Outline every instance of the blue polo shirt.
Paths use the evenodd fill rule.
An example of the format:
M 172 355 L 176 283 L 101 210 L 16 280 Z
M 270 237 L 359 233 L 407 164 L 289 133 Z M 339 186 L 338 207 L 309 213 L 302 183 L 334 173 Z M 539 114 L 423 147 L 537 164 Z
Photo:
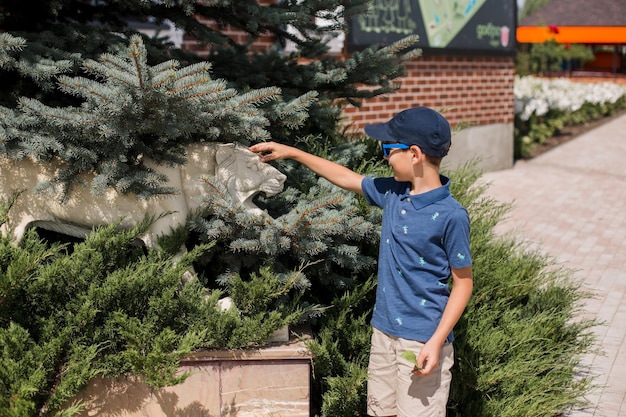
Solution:
M 448 281 L 451 274 L 451 268 L 463 268 L 472 265 L 469 238 L 470 225 L 468 213 L 452 196 L 449 189 L 450 179 L 440 176 L 443 186 L 421 194 L 409 195 L 410 183 L 397 181 L 392 178 L 376 178 L 366 177 L 362 182 L 362 189 L 369 204 L 383 208 L 382 230 L 378 263 L 378 279 L 376 301 L 371 324 L 382 332 L 406 339 L 427 342 L 438 326 L 449 297 Z M 447 340 L 452 341 L 452 332 Z

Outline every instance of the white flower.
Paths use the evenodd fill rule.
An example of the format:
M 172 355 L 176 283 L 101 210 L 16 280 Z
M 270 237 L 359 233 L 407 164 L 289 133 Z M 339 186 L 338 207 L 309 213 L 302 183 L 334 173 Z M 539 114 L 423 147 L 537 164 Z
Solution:
M 522 120 L 527 120 L 534 114 L 539 116 L 544 115 L 551 110 L 570 112 L 578 110 L 586 103 L 598 105 L 615 102 L 626 94 L 626 86 L 609 82 L 590 83 L 586 82 L 576 82 L 566 78 L 547 79 L 531 76 L 516 76 L 514 84 L 515 112 Z

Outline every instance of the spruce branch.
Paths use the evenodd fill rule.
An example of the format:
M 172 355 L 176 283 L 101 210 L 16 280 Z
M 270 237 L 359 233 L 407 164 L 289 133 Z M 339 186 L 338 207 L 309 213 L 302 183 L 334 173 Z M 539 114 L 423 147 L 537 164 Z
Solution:
M 130 40 L 129 53 L 130 56 L 134 65 L 134 69 L 138 80 L 138 87 L 143 90 L 144 87 L 144 72 L 146 68 L 147 64 L 147 53 L 144 47 L 142 39 L 139 35 L 133 35 Z
M 308 225 L 305 221 L 310 215 L 327 207 L 335 205 L 345 200 L 341 197 L 336 197 L 336 198 L 320 203 L 315 206 L 311 207 L 307 207 L 303 212 L 299 214 L 296 220 L 290 225 L 287 228 L 283 229 L 286 234 L 293 234 L 294 230 L 300 226 L 301 226 L 300 230 L 304 231 L 308 226 Z
M 0 34 L 0 58 L 11 52 L 19 51 L 23 50 L 27 43 L 25 39 L 21 37 L 10 35 L 12 34 L 4 32 Z
M 53 108 L 46 106 L 38 100 L 22 97 L 19 102 L 20 108 L 26 116 L 30 117 L 30 121 L 35 121 L 36 116 L 46 111 L 50 117 L 51 123 L 59 127 L 69 124 L 73 128 L 79 127 L 86 121 L 83 117 L 86 115 L 78 109 L 74 108 L 65 109 Z
M 129 100 L 132 98 L 127 95 L 120 97 L 118 96 L 119 92 L 102 86 L 101 84 L 93 80 L 77 77 L 60 76 L 58 82 L 59 87 L 64 92 L 83 98 L 96 99 L 101 104 L 108 105 L 112 108 L 115 103 L 119 103 L 119 98 Z M 58 109 L 51 108 L 51 111 L 66 111 L 66 109 Z M 74 112 L 81 112 L 80 109 L 70 109 Z M 26 100 L 35 101 L 32 99 L 24 99 Z
M 208 80 L 206 77 L 201 79 L 195 80 L 185 85 L 180 85 L 169 91 L 169 93 L 177 97 L 175 102 L 188 102 L 197 99 L 204 99 L 210 102 L 220 102 L 231 99 L 237 95 L 235 90 L 225 88 L 226 84 L 223 82 L 212 83 L 210 87 L 204 85 Z M 189 93 L 189 95 L 182 95 L 181 92 Z M 212 114 L 212 112 L 207 112 L 208 114 Z

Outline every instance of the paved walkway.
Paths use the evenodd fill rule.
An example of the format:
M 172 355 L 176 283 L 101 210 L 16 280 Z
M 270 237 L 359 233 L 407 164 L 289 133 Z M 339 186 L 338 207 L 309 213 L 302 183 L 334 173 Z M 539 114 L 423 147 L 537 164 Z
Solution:
M 498 226 L 497 231 L 513 231 L 535 243 L 545 252 L 553 256 L 566 267 L 576 270 L 574 278 L 581 280 L 583 289 L 592 291 L 597 295 L 586 302 L 584 313 L 607 324 L 594 330 L 604 355 L 586 357 L 584 362 L 597 377 L 596 383 L 603 385 L 588 397 L 592 404 L 588 410 L 570 410 L 568 417 L 607 417 L 626 416 L 626 135 L 626 116 L 620 116 L 568 142 L 529 161 L 520 161 L 511 169 L 483 174 L 483 179 L 491 183 L 486 194 L 502 202 L 513 202 L 514 207 L 505 220 Z

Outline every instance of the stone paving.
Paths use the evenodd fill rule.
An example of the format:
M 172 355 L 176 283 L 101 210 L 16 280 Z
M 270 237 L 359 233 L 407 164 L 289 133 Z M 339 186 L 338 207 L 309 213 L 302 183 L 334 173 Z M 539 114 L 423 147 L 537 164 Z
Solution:
M 573 278 L 580 281 L 584 290 L 592 291 L 596 296 L 586 300 L 582 314 L 606 323 L 594 329 L 603 355 L 591 355 L 583 359 L 587 370 L 598 376 L 595 382 L 601 386 L 589 396 L 590 406 L 584 410 L 568 410 L 568 417 L 607 417 L 626 416 L 626 170 L 626 116 L 620 116 L 531 160 L 517 162 L 512 169 L 485 173 L 481 179 L 490 184 L 486 194 L 502 202 L 513 202 L 513 208 L 497 229 L 501 233 L 513 232 L 517 236 L 528 240 L 568 268 L 576 271 Z

